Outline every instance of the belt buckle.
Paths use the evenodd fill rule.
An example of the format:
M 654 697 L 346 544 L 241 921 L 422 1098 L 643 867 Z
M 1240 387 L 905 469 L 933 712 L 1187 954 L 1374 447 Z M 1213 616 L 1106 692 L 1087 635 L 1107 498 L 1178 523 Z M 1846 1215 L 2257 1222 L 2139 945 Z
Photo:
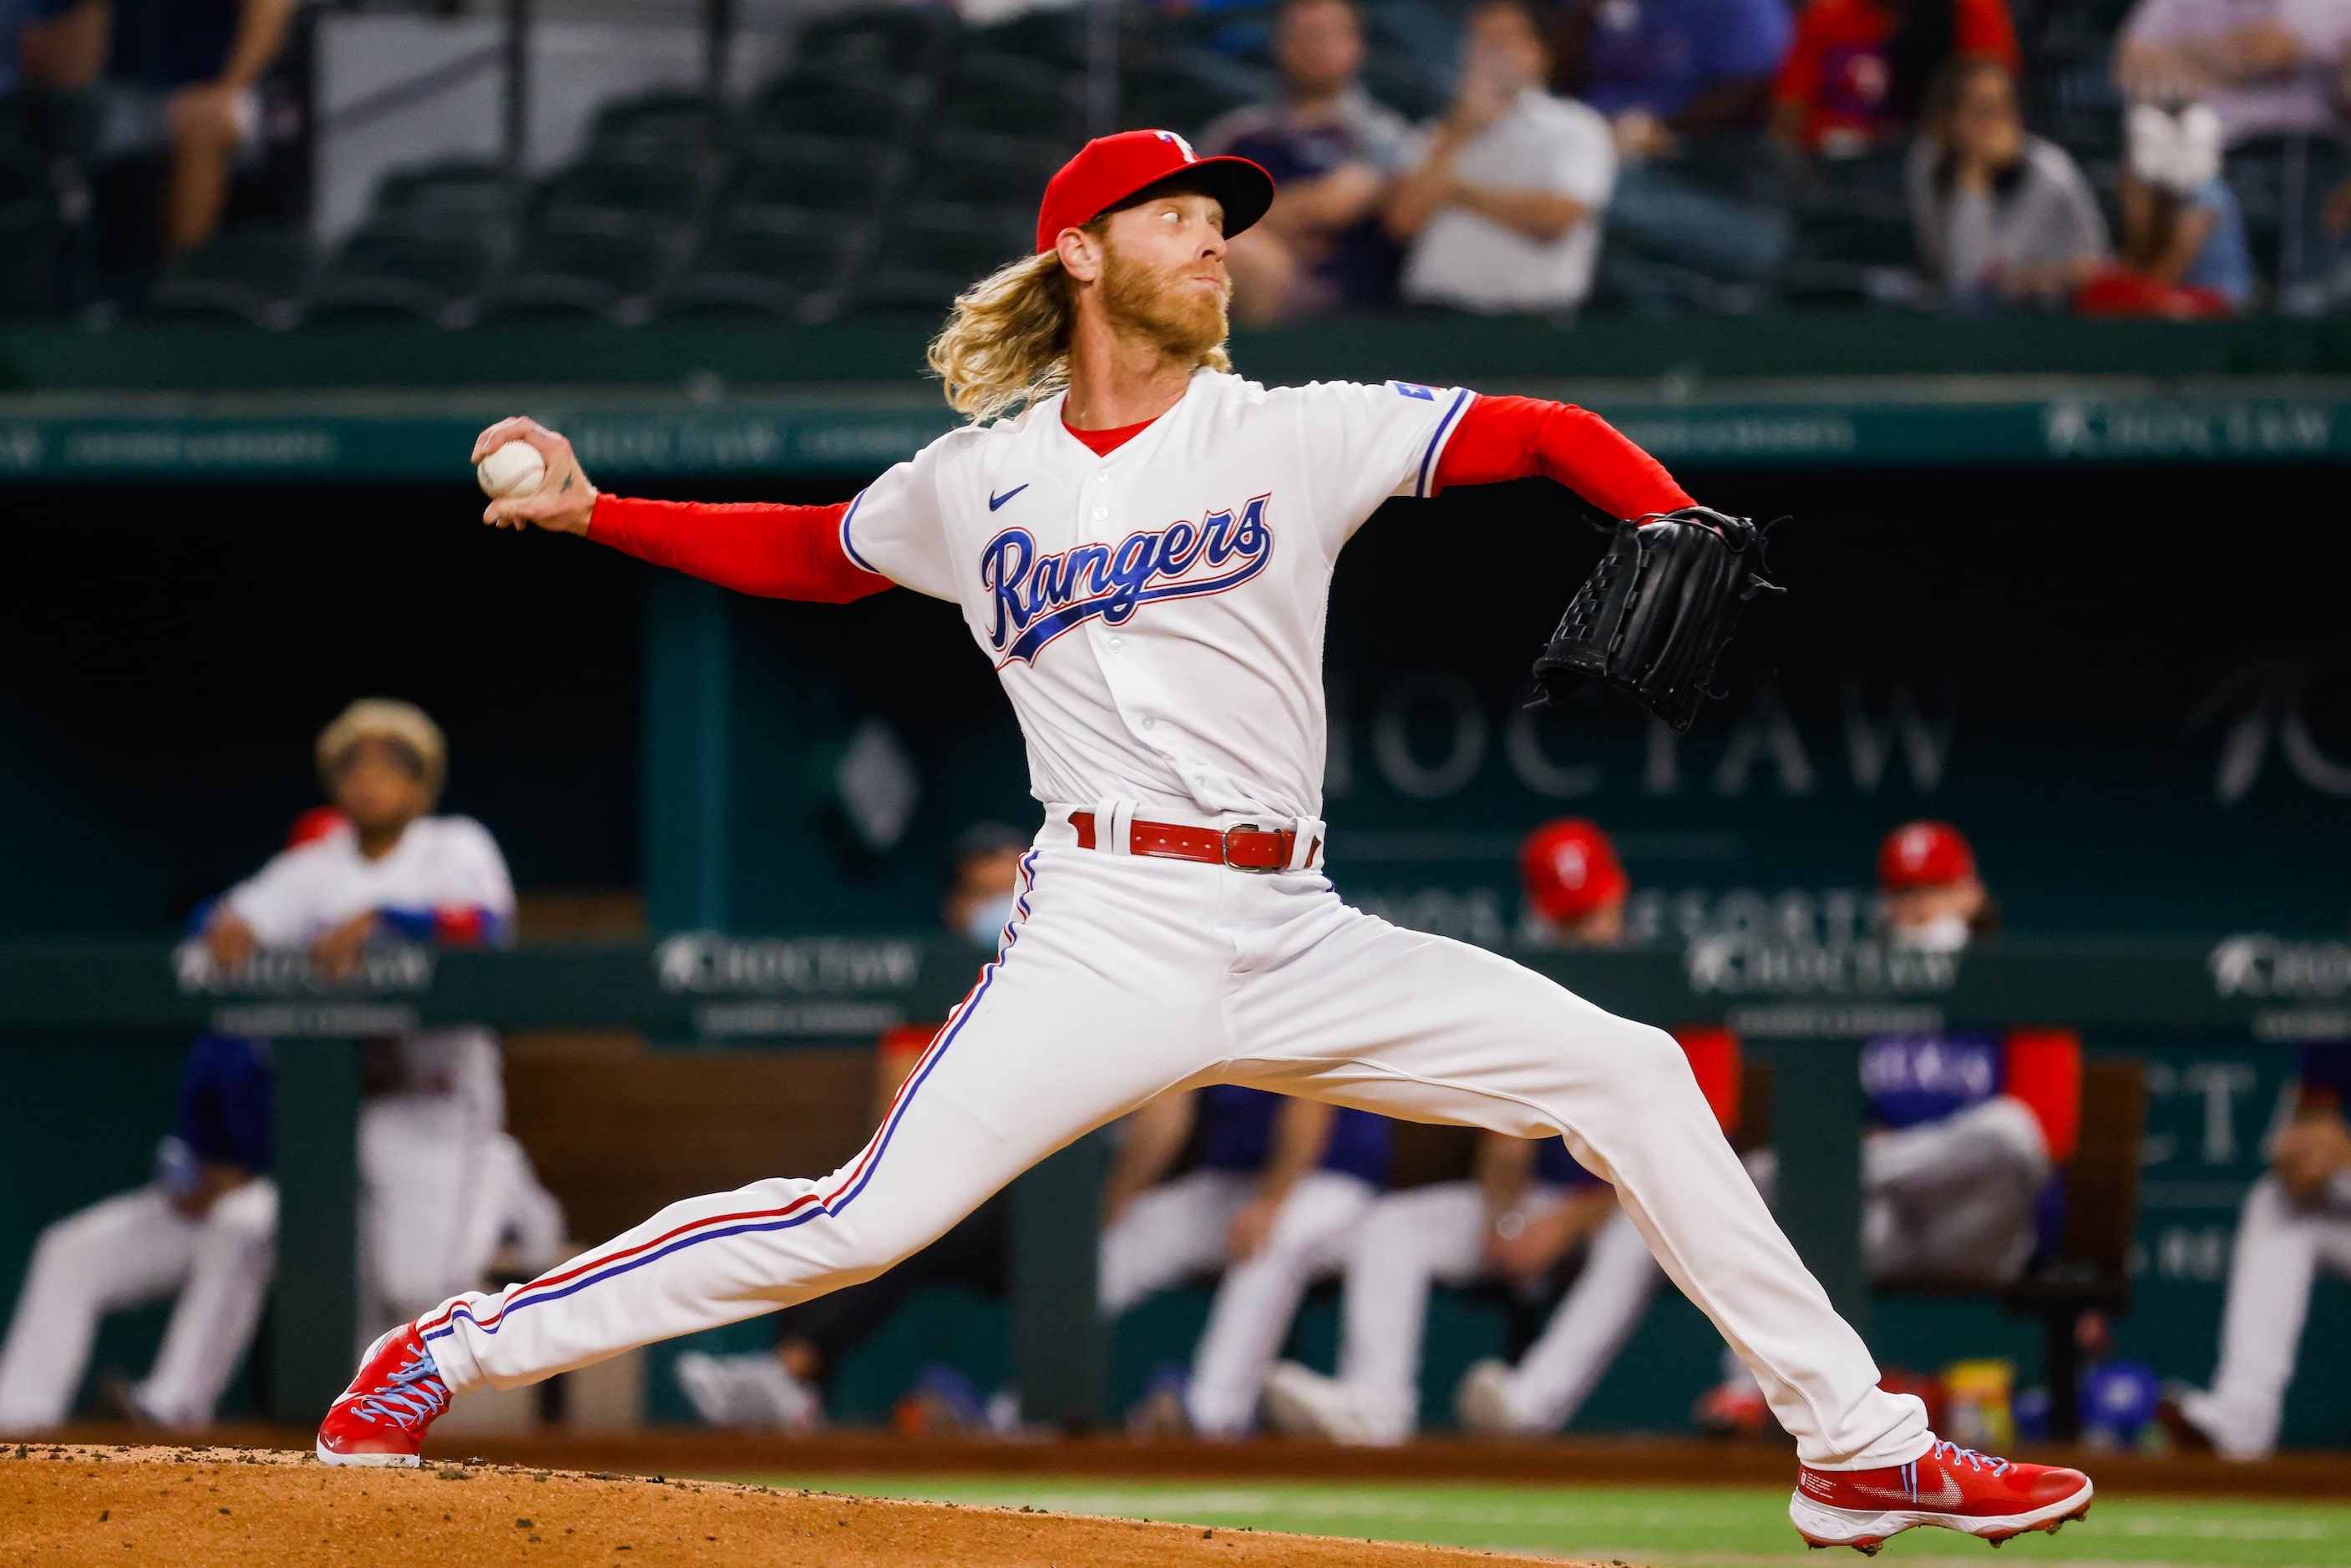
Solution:
M 1232 858 L 1232 835 L 1238 833 L 1278 834 L 1280 830 L 1267 828 L 1253 823 L 1244 823 L 1223 830 L 1220 839 L 1220 846 L 1226 867 L 1251 875 L 1279 875 L 1284 868 L 1281 865 L 1254 866 L 1238 864 Z

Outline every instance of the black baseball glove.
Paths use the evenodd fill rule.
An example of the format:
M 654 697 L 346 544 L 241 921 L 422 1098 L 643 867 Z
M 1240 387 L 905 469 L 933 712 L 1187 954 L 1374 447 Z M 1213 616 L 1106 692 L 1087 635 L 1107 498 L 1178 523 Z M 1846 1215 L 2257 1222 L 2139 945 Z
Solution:
M 1760 593 L 1784 591 L 1762 577 L 1764 533 L 1750 521 L 1694 506 L 1646 519 L 1618 523 L 1604 557 L 1572 601 L 1533 670 L 1541 703 L 1563 701 L 1593 678 L 1602 679 L 1627 693 L 1678 734 L 1689 731 L 1744 603 Z

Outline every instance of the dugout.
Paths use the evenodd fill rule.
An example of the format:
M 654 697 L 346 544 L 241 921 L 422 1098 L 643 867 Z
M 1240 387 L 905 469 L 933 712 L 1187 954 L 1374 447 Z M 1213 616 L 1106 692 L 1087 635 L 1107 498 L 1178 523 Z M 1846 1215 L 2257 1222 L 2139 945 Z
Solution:
M 2325 328 L 2229 327 L 2195 338 L 2165 327 L 2049 322 L 2053 345 L 1966 346 L 1931 321 L 1893 345 L 1782 323 L 1638 345 L 1593 326 L 1549 351 L 1485 338 L 1489 371 L 1408 322 L 1384 342 L 1308 336 L 1236 345 L 1242 368 L 1271 378 L 1395 372 L 1572 396 L 1612 413 L 1726 510 L 1795 516 L 1773 551 L 1792 594 L 1742 633 L 1724 701 L 1677 743 L 1598 700 L 1560 717 L 1521 711 L 1526 658 L 1599 545 L 1536 483 L 1397 507 L 1365 529 L 1340 573 L 1331 628 L 1332 872 L 1349 895 L 1408 922 L 1499 943 L 1516 917 L 1510 850 L 1544 815 L 1592 815 L 1616 834 L 1658 940 L 1730 930 L 1827 940 L 1864 914 L 1876 836 L 1911 815 L 1946 815 L 1973 836 L 2014 936 L 2194 945 L 2234 931 L 2336 940 L 2351 909 L 2341 872 L 2351 796 L 2351 703 L 2336 599 L 2347 549 L 2319 512 L 2350 450 Z M 10 337 L 6 505 L 21 545 L 1 636 L 16 677 L 0 697 L 0 926 L 10 940 L 168 935 L 192 904 L 258 861 L 313 794 L 307 755 L 317 723 L 362 689 L 414 697 L 449 728 L 455 763 L 446 804 L 492 826 L 528 892 L 639 895 L 652 930 L 901 931 L 926 924 L 945 844 L 972 819 L 1029 820 L 1018 741 L 994 683 L 950 611 L 904 594 L 841 608 L 737 601 L 572 541 L 486 534 L 461 464 L 475 412 L 569 408 L 603 442 L 590 470 L 611 488 L 716 498 L 836 499 L 936 422 L 888 329 L 825 348 L 861 388 L 837 403 L 741 374 L 754 350 L 648 333 L 605 391 L 505 392 L 483 384 L 491 350 L 192 334 L 135 356 L 130 333 L 76 358 L 33 328 Z M 2093 1050 L 2147 1058 L 2151 1116 L 2124 1348 L 2182 1376 L 2208 1370 L 2230 1228 L 2286 1065 L 2281 1048 L 2217 1026 L 2210 1037 L 2094 1035 Z M 65 1044 L 2 1057 L 28 1117 L 0 1163 L 0 1290 L 10 1291 L 39 1223 L 139 1176 L 165 1113 L 175 1038 Z M 1673 1428 L 1711 1363 L 1703 1321 L 1664 1301 L 1579 1423 Z M 1911 1366 L 1989 1347 L 2037 1365 L 2035 1331 L 1975 1304 L 1881 1300 L 1871 1315 L 1882 1358 Z M 2351 1386 L 2310 1357 L 2288 1409 L 2289 1441 L 2344 1441 Z M 852 810 L 866 768 L 915 781 L 902 834 L 885 843 Z M 2351 1328 L 2351 1299 L 2322 1284 L 2313 1338 Z M 1431 1345 L 1495 1332 L 1456 1302 Z M 837 1040 L 749 1036 L 727 1044 L 759 1051 L 843 1049 Z M 554 360 L 567 375 L 594 367 L 587 333 Z M 340 362 L 379 366 L 373 386 L 333 387 Z M 1300 1328 L 1310 1356 L 1333 1330 L 1321 1307 Z M 1945 368 L 1936 379 L 1896 379 L 1906 354 Z

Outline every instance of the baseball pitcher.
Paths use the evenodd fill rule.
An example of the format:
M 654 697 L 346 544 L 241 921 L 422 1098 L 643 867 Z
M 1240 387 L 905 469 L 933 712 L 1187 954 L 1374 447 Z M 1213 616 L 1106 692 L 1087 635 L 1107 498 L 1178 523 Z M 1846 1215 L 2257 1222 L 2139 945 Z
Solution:
M 1391 926 L 1343 905 L 1322 875 L 1323 628 L 1334 562 L 1350 536 L 1389 497 L 1544 473 L 1617 518 L 1661 520 L 1614 551 L 1603 587 L 1562 624 L 1556 690 L 1595 672 L 1670 711 L 1719 645 L 1720 616 L 1676 637 L 1675 607 L 1734 601 L 1747 575 L 1703 555 L 1716 526 L 1659 465 L 1595 417 L 1573 407 L 1407 382 L 1265 388 L 1232 373 L 1225 352 L 1228 239 L 1265 213 L 1273 182 L 1244 159 L 1200 159 L 1174 133 L 1134 130 L 1091 141 L 1047 185 L 1034 253 L 963 295 L 930 355 L 966 424 L 837 507 L 696 507 L 602 497 L 560 436 L 517 419 L 484 431 L 476 458 L 521 439 L 544 456 L 544 480 L 490 505 L 488 522 L 577 534 L 751 593 L 844 603 L 897 584 L 956 605 L 1019 716 L 1043 815 L 1004 939 L 867 1147 L 840 1170 L 682 1202 L 531 1282 L 492 1294 L 462 1294 L 378 1342 L 321 1427 L 317 1451 L 330 1463 L 417 1464 L 424 1430 L 455 1394 L 528 1384 L 643 1344 L 768 1312 L 888 1269 L 1050 1151 L 1165 1093 L 1231 1082 L 1392 1116 L 1564 1140 L 1579 1162 L 1607 1181 L 1668 1274 L 1755 1369 L 1803 1461 L 1791 1514 L 1809 1540 L 1868 1548 L 1920 1523 L 2001 1538 L 2080 1516 L 2092 1490 L 2077 1471 L 2011 1463 L 1937 1442 L 1919 1401 L 1879 1390 L 1877 1367 L 1771 1219 L 1669 1034 L 1610 1014 L 1491 952 Z M 1476 592 L 1477 558 L 1446 545 L 1432 563 Z M 1690 591 L 1665 604 L 1641 588 L 1652 576 Z

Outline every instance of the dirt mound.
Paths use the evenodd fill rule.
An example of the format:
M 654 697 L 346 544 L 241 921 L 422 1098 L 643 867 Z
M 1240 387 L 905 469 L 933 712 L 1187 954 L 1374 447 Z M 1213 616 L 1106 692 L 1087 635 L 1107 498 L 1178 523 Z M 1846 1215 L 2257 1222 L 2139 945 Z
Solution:
M 662 1563 L 868 1568 L 1061 1564 L 1071 1568 L 1155 1568 L 1161 1564 L 1369 1564 L 1375 1568 L 1426 1568 L 1506 1560 L 1491 1553 L 947 1504 L 881 1500 L 661 1479 L 441 1462 L 418 1470 L 333 1469 L 298 1451 L 30 1445 L 0 1447 L 0 1557 L 28 1563 L 204 1565 L 395 1563 L 403 1568 L 513 1563 L 650 1568 Z

